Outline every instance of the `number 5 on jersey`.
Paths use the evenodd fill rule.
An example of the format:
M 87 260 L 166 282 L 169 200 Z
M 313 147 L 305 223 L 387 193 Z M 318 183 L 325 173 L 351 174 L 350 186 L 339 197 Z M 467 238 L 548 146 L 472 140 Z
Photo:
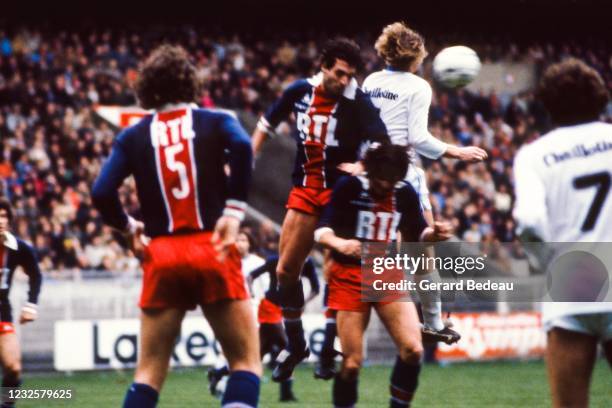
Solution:
M 197 185 L 197 164 L 195 160 L 193 143 L 195 134 L 193 127 L 190 109 L 159 113 L 155 115 L 151 124 L 151 140 L 155 153 L 157 169 L 157 176 L 168 219 L 168 232 L 175 232 L 179 230 L 197 230 L 203 228 L 202 217 L 200 211 Z

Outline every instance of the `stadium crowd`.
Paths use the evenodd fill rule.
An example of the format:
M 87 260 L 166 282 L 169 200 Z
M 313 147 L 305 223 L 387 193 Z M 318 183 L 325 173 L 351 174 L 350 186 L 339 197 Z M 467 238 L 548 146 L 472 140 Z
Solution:
M 99 215 L 91 204 L 89 189 L 111 147 L 116 130 L 95 115 L 95 105 L 136 105 L 131 87 L 137 74 L 138 63 L 162 38 L 144 38 L 136 31 L 119 30 L 80 32 L 58 31 L 47 33 L 21 28 L 0 33 L 0 195 L 8 197 L 15 207 L 15 234 L 36 245 L 42 269 L 47 271 L 89 269 L 98 270 L 138 270 L 138 261 L 109 228 L 103 226 Z M 518 146 L 538 137 L 549 126 L 546 115 L 530 90 L 508 98 L 486 90 L 474 93 L 463 90 L 450 92 L 435 88 L 430 114 L 430 128 L 433 134 L 445 141 L 461 145 L 474 144 L 488 150 L 490 157 L 486 163 L 467 165 L 449 160 L 422 163 L 426 170 L 435 212 L 455 225 L 457 235 L 468 242 L 515 240 L 512 216 L 512 162 Z M 205 84 L 199 102 L 202 107 L 220 107 L 242 110 L 257 116 L 277 97 L 283 88 L 297 78 L 310 75 L 316 71 L 319 37 L 306 38 L 292 42 L 282 40 L 242 39 L 238 36 L 211 36 L 185 28 L 169 37 L 185 46 L 191 54 Z M 598 70 L 612 90 L 612 59 L 610 50 L 602 47 L 580 48 L 571 44 L 517 46 L 509 42 L 499 45 L 466 42 L 474 47 L 483 61 L 527 61 L 535 63 L 537 70 L 570 54 L 582 58 Z M 362 74 L 378 69 L 381 63 L 373 49 L 373 36 L 364 35 L 357 39 L 362 48 L 365 64 Z M 265 252 L 273 252 L 278 237 L 270 225 L 253 223 L 249 229 L 260 239 Z M 123 201 L 136 213 L 136 192 L 129 182 L 123 189 Z M 446 41 L 428 41 L 429 52 L 433 55 Z M 430 64 L 426 64 L 423 75 L 430 80 Z M 605 120 L 612 121 L 611 110 Z

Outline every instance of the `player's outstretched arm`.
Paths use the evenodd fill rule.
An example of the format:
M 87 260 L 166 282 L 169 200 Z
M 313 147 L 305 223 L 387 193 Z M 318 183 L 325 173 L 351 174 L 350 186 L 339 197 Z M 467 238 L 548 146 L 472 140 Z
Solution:
M 477 162 L 485 160 L 489 157 L 485 150 L 475 146 L 461 147 L 454 146 L 449 144 L 443 156 L 448 158 L 452 158 L 467 162 Z
M 414 94 L 408 116 L 408 131 L 411 137 L 411 142 L 416 152 L 431 159 L 437 159 L 440 157 L 444 157 L 456 159 L 468 162 L 476 162 L 484 160 L 488 157 L 486 151 L 478 147 L 473 146 L 465 147 L 459 147 L 448 144 L 438 139 L 431 134 L 428 129 L 428 118 L 432 95 L 432 91 L 430 86 L 425 86 L 419 91 Z

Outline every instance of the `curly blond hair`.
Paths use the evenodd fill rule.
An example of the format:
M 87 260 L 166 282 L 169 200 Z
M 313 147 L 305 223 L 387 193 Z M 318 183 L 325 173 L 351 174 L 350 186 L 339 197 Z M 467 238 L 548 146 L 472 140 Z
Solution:
M 396 69 L 411 70 L 415 70 L 422 62 L 427 55 L 424 39 L 419 33 L 411 29 L 404 22 L 396 22 L 386 26 L 376 41 L 375 48 L 379 56 L 384 60 L 386 64 Z

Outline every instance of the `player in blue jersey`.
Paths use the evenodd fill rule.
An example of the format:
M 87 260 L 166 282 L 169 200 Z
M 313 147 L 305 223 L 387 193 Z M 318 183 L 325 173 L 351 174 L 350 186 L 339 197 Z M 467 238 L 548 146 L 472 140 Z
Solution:
M 256 407 L 258 402 L 261 367 L 256 324 L 241 270 L 240 256 L 234 244 L 245 209 L 252 164 L 252 152 L 249 138 L 236 119 L 230 114 L 195 108 L 191 103 L 200 91 L 195 69 L 183 48 L 163 45 L 152 52 L 142 66 L 136 89 L 140 105 L 155 111 L 117 136 L 112 151 L 93 187 L 93 201 L 106 223 L 129 235 L 135 246 L 139 246 L 144 234 L 152 239 L 143 248 L 144 281 L 139 305 L 142 309 L 139 357 L 134 381 L 125 396 L 124 407 L 154 407 L 168 370 L 169 360 L 186 311 L 200 306 L 223 349 L 231 371 L 222 405 Z M 137 221 L 126 214 L 119 199 L 118 190 L 124 179 L 131 175 L 135 178 L 143 221 Z M 229 178 L 223 170 L 227 159 L 230 170 Z
M 357 403 L 357 381 L 363 355 L 363 337 L 373 308 L 377 313 L 397 347 L 398 354 L 391 378 L 391 407 L 408 407 L 417 387 L 422 355 L 421 330 L 416 308 L 412 302 L 393 301 L 394 296 L 370 303 L 362 301 L 363 282 L 360 257 L 362 242 L 376 242 L 387 243 L 395 240 L 398 230 L 406 242 L 433 242 L 449 239 L 452 227 L 447 223 L 435 222 L 431 228 L 424 219 L 418 195 L 408 182 L 403 181 L 409 162 L 405 147 L 394 145 L 382 145 L 368 150 L 363 161 L 367 175 L 347 177 L 340 180 L 334 189 L 331 200 L 322 215 L 320 225 L 315 234 L 315 240 L 332 250 L 332 263 L 329 273 L 329 307 L 337 312 L 338 335 L 342 346 L 343 358 L 341 369 L 335 379 L 333 389 L 333 402 L 335 406 L 350 407 Z M 403 279 L 403 272 L 398 269 L 396 276 Z
M 300 270 L 314 243 L 312 238 L 322 209 L 327 203 L 331 195 L 331 189 L 341 174 L 338 165 L 344 162 L 358 160 L 361 147 L 369 141 L 388 142 L 386 128 L 368 97 L 358 87 L 354 76 L 361 63 L 360 48 L 352 41 L 340 38 L 328 41 L 322 54 L 320 72 L 312 78 L 299 80 L 290 85 L 260 120 L 253 135 L 253 146 L 256 153 L 267 136 L 274 135 L 274 130 L 281 121 L 286 119 L 293 113 L 296 119 L 295 139 L 297 144 L 297 152 L 293 176 L 293 187 L 286 206 L 288 210 L 283 223 L 279 246 L 280 256 L 277 271 L 284 321 L 289 341 L 288 352 L 282 354 L 282 359 L 273 374 L 273 380 L 280 381 L 290 378 L 295 366 L 309 355 L 300 318 L 304 303 L 304 296 L 298 284 Z
M 9 299 L 9 292 L 16 267 L 20 267 L 29 276 L 29 290 L 27 303 L 22 307 L 19 319 L 20 324 L 25 324 L 34 321 L 37 317 L 37 304 L 42 281 L 42 276 L 32 247 L 10 233 L 9 226 L 12 219 L 12 210 L 9 202 L 3 199 L 0 202 L 0 349 L 0 362 L 3 372 L 2 387 L 16 388 L 20 386 L 21 380 L 21 354 L 20 347 L 13 323 L 12 309 Z M 2 407 L 7 408 L 14 405 L 3 395 Z

